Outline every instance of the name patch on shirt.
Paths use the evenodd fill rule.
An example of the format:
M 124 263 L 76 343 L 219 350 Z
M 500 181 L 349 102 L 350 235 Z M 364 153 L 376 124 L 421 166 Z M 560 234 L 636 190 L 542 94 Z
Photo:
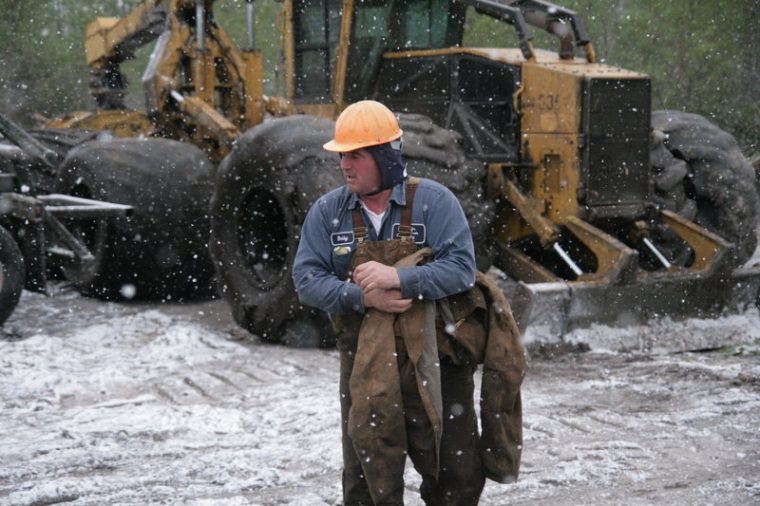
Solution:
M 338 246 L 343 246 L 350 245 L 354 243 L 354 231 L 345 231 L 343 232 L 337 232 L 331 234 L 331 243 L 333 247 Z
M 426 242 L 426 225 L 418 223 L 411 223 L 412 231 L 412 238 L 416 244 L 422 244 Z M 392 238 L 398 238 L 400 223 L 394 223 L 392 230 Z

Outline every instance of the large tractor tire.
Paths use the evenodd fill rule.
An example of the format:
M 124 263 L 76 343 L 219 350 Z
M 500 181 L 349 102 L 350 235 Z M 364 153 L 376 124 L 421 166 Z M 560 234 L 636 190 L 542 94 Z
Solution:
M 0 226 L 0 325 L 3 324 L 13 311 L 17 304 L 24 286 L 24 264 L 22 255 L 12 235 L 4 228 Z
M 208 204 L 212 190 L 212 165 L 199 149 L 190 144 L 160 139 L 114 139 L 85 143 L 72 150 L 61 165 L 56 190 L 61 193 L 134 206 L 132 216 L 86 221 L 68 221 L 66 225 L 86 243 L 95 256 L 95 265 L 87 268 L 75 263 L 63 264 L 62 269 L 65 277 L 86 294 L 109 300 L 145 299 L 150 300 L 183 300 L 210 297 L 215 293 L 213 269 L 208 251 L 209 225 Z
M 218 276 L 221 292 L 228 302 L 236 322 L 266 342 L 278 342 L 286 335 L 290 344 L 307 346 L 331 344 L 332 338 L 329 324 L 324 316 L 299 304 L 291 278 L 292 262 L 297 249 L 301 225 L 310 207 L 321 195 L 343 183 L 336 155 L 323 150 L 322 145 L 333 137 L 334 123 L 328 120 L 307 116 L 295 116 L 268 121 L 251 129 L 244 134 L 218 168 L 216 186 L 211 205 L 211 238 L 210 249 Z
M 752 166 L 742 154 L 734 137 L 699 115 L 677 111 L 661 110 L 652 113 L 652 147 L 650 159 L 655 179 L 655 201 L 665 208 L 674 211 L 719 235 L 735 245 L 729 262 L 732 267 L 741 265 L 751 257 L 757 246 L 756 230 L 760 208 L 754 183 L 755 177 Z

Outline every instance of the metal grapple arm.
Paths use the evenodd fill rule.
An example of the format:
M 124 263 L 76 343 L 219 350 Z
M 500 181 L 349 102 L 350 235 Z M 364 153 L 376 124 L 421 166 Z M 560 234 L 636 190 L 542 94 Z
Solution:
M 6 116 L 0 113 L 0 132 L 4 137 L 17 146 L 30 158 L 44 167 L 52 174 L 57 170 L 60 160 L 58 154 L 46 147 Z M 32 175 L 23 163 L 16 168 L 16 176 L 20 183 L 26 186 L 30 195 L 35 196 L 37 192 Z

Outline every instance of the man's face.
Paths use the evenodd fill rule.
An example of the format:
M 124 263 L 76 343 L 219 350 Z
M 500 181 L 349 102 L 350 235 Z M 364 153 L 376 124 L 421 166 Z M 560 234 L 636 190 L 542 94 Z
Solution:
M 350 191 L 360 196 L 368 194 L 377 191 L 381 185 L 381 177 L 379 168 L 375 160 L 369 152 L 365 149 L 359 149 L 354 151 L 342 153 L 341 157 L 340 166 L 343 176 Z

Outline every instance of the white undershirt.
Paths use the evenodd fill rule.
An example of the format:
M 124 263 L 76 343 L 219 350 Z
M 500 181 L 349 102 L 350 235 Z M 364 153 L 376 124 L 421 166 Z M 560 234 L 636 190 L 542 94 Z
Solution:
M 386 211 L 379 213 L 372 212 L 362 201 L 361 204 L 364 209 L 369 217 L 373 227 L 379 237 L 380 232 L 380 228 L 382 223 L 382 220 L 386 212 Z

